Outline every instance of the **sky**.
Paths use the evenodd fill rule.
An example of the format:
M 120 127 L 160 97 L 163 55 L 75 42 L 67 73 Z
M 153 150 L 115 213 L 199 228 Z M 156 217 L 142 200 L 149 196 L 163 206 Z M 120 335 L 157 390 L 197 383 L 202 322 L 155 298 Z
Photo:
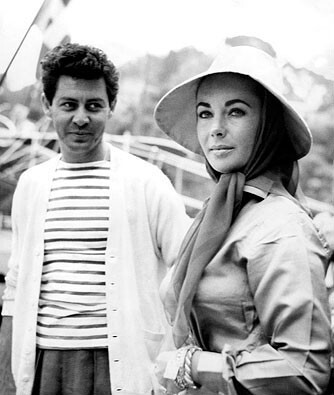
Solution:
M 71 41 L 94 45 L 106 51 L 116 65 L 120 66 L 125 62 L 147 53 L 163 56 L 170 51 L 192 46 L 208 54 L 216 54 L 227 37 L 235 35 L 255 35 L 271 43 L 282 60 L 291 62 L 295 67 L 307 67 L 334 80 L 334 23 L 334 0 L 93 0 L 71 0 L 68 6 L 59 15 L 58 23 L 54 27 L 51 42 L 66 32 L 70 35 Z M 19 43 L 41 4 L 42 0 L 0 0 L 0 42 L 2 54 L 0 60 L 0 74 L 5 69 Z M 33 70 L 36 66 L 33 61 L 38 56 L 40 45 L 43 37 L 38 29 L 32 28 L 11 68 L 11 75 L 15 75 L 14 85 L 19 83 L 30 75 L 29 66 Z M 54 0 L 56 9 L 58 0 Z

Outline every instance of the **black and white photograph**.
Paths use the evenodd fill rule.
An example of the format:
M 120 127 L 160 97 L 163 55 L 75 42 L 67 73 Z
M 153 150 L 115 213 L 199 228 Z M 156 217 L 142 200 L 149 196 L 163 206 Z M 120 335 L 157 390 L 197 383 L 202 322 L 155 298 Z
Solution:
M 0 0 L 0 395 L 334 395 L 334 0 L 28 0 Z

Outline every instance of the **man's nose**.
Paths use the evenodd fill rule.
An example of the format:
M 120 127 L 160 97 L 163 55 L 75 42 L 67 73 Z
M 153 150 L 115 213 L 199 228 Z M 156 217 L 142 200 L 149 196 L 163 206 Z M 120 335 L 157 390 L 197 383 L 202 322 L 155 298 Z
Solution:
M 80 127 L 81 127 L 88 123 L 89 121 L 89 117 L 85 109 L 79 106 L 73 118 L 73 122 Z

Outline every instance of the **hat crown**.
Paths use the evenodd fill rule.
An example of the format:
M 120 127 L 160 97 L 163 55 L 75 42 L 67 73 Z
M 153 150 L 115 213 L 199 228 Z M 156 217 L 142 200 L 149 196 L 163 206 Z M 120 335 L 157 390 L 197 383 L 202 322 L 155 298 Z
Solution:
M 263 50 L 251 46 L 241 45 L 243 46 L 231 47 L 227 47 L 219 53 L 209 68 L 208 73 L 213 73 L 232 72 L 247 75 L 264 85 L 269 87 L 278 93 L 282 94 L 283 90 L 283 78 L 281 70 L 277 64 L 277 60 Z

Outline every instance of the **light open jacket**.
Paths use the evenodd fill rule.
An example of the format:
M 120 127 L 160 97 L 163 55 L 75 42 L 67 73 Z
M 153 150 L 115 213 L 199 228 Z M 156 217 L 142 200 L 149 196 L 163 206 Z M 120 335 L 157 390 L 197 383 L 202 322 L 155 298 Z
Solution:
M 166 268 L 174 264 L 182 240 L 191 220 L 186 216 L 183 203 L 166 176 L 155 166 L 111 146 L 110 147 L 111 168 L 110 173 L 110 223 L 106 253 L 106 287 L 109 355 L 112 392 L 127 395 L 151 394 L 154 388 L 158 394 L 158 387 L 153 371 L 154 361 L 162 343 L 166 330 L 165 316 L 158 292 L 160 282 L 166 272 Z M 7 287 L 4 294 L 3 315 L 13 315 L 13 340 L 12 367 L 18 395 L 30 395 L 34 374 L 37 317 L 44 249 L 44 227 L 48 198 L 54 173 L 59 159 L 58 155 L 57 157 L 30 169 L 21 176 L 14 196 L 12 213 L 13 233 L 12 254 L 9 263 L 9 271 L 6 278 Z

